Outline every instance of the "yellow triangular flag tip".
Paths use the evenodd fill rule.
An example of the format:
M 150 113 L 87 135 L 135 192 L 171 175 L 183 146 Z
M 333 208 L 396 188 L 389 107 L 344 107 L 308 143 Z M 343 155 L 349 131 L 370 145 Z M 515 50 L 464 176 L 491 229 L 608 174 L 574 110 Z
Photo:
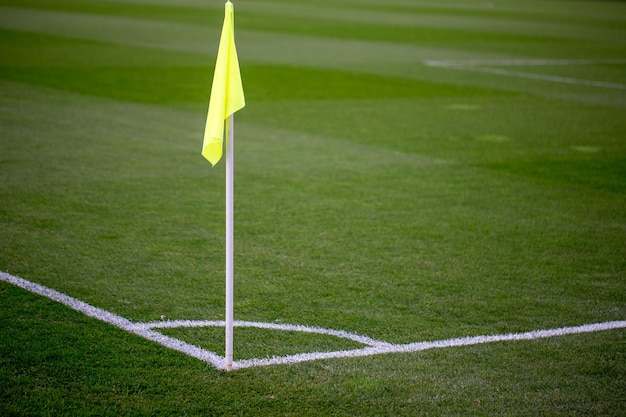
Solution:
M 234 12 L 233 5 L 229 0 L 225 5 L 225 16 L 218 51 L 209 104 L 202 150 L 202 154 L 214 167 L 222 156 L 224 129 L 224 122 L 231 115 L 245 106 L 245 101 L 240 72 L 234 37 Z

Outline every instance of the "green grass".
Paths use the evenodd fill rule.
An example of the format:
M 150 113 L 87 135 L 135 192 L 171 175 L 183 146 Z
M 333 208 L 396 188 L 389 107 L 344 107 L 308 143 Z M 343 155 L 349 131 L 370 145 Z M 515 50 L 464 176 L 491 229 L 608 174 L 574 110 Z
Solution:
M 276 0 L 236 3 L 236 34 L 247 105 L 236 117 L 236 227 L 235 318 L 241 320 L 289 323 L 344 330 L 395 343 L 525 331 L 625 319 L 626 313 L 626 90 L 597 87 L 425 66 L 426 60 L 505 59 L 626 59 L 626 6 L 620 2 L 582 1 L 517 1 L 471 2 Z M 224 162 L 214 168 L 199 155 L 223 10 L 223 2 L 147 0 L 86 1 L 0 0 L 0 270 L 37 282 L 134 321 L 167 319 L 222 320 L 224 313 Z M 549 339 L 244 369 L 229 374 L 4 283 L 0 284 L 0 415 L 625 415 L 626 332 L 619 330 Z M 356 348 L 359 344 L 326 336 L 253 329 L 235 329 L 235 359 Z M 626 85 L 626 63 L 500 67 L 533 73 Z M 163 329 L 168 334 L 224 354 L 221 329 Z

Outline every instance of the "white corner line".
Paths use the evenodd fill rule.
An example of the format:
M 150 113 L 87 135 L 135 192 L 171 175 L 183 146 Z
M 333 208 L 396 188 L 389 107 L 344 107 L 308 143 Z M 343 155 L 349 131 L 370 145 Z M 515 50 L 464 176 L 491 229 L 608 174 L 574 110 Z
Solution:
M 158 343 L 169 348 L 173 349 L 207 362 L 217 368 L 222 368 L 224 360 L 217 354 L 160 333 L 152 330 L 142 323 L 134 323 L 129 320 L 110 312 L 90 305 L 84 302 L 39 284 L 0 271 L 0 279 L 17 286 L 65 305 L 90 317 L 103 321 L 128 332 L 138 335 L 144 338 Z
M 388 344 L 384 346 L 375 346 L 352 350 L 325 352 L 317 352 L 262 359 L 241 360 L 236 362 L 237 369 L 259 366 L 264 366 L 284 364 L 293 364 L 308 361 L 327 359 L 367 356 L 394 353 L 412 353 L 432 349 L 458 347 L 506 341 L 514 341 L 533 340 L 568 335 L 601 331 L 626 328 L 626 321 L 614 321 L 608 322 L 544 330 L 537 330 L 529 332 L 456 338 L 444 340 L 411 343 L 407 344 Z
M 496 66 L 575 66 L 586 65 L 609 64 L 626 64 L 626 59 L 498 59 L 471 59 L 467 60 L 427 60 L 423 63 L 428 66 L 445 67 Z
M 626 84 L 608 82 L 534 73 L 525 71 L 519 71 L 495 67 L 528 66 L 569 66 L 603 64 L 626 64 L 626 59 L 570 59 L 572 60 L 560 59 L 551 60 L 543 59 L 513 59 L 511 60 L 452 60 L 448 61 L 438 60 L 428 60 L 424 61 L 424 65 L 432 67 L 469 71 L 515 77 L 519 78 L 593 87 L 626 90 Z
M 349 358 L 394 353 L 409 353 L 432 349 L 467 346 L 494 342 L 532 340 L 584 333 L 626 328 L 626 321 L 614 321 L 576 326 L 516 333 L 455 338 L 436 341 L 419 342 L 404 344 L 392 344 L 344 331 L 297 325 L 246 321 L 235 321 L 235 327 L 251 327 L 274 330 L 293 331 L 323 334 L 352 340 L 367 346 L 363 348 L 337 351 L 304 353 L 271 358 L 238 360 L 233 363 L 233 369 L 242 369 L 251 367 L 302 363 L 300 362 L 339 358 Z M 84 302 L 39 284 L 0 271 L 0 280 L 4 281 L 63 304 L 90 317 L 106 322 L 126 331 L 206 362 L 219 370 L 223 370 L 224 357 L 202 348 L 162 334 L 151 329 L 183 327 L 224 327 L 224 321 L 179 320 L 143 323 L 136 323 L 107 311 L 90 305 Z

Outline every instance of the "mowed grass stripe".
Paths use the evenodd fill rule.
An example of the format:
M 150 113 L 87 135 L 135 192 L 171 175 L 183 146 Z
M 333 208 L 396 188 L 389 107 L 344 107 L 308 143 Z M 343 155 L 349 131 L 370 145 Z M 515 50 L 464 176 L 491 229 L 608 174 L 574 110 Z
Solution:
M 540 98 L 509 95 L 500 96 L 487 94 L 473 96 L 427 97 L 404 98 L 352 99 L 324 102 L 309 100 L 268 102 L 250 109 L 242 119 L 260 124 L 297 131 L 301 130 L 321 136 L 338 137 L 346 140 L 469 164 L 507 160 L 552 157 L 556 159 L 580 158 L 607 159 L 623 157 L 622 146 L 612 133 L 626 128 L 624 119 L 619 118 L 622 108 L 582 107 L 578 104 Z M 595 152 L 584 154 L 574 148 L 582 143 L 598 147 Z M 595 133 L 591 136 L 581 133 L 586 127 Z M 550 140 L 545 139 L 549 130 Z
M 212 77 L 212 63 L 205 55 L 192 52 L 177 51 L 169 50 L 165 52 L 149 48 L 119 45 L 112 43 L 27 31 L 7 29 L 0 29 L 0 56 L 3 61 L 2 68 L 48 68 L 52 70 L 59 68 L 74 70 L 82 68 L 108 68 L 129 67 L 141 65 L 150 67 L 197 66 L 205 67 Z
M 466 27 L 456 20 L 438 25 L 432 25 L 438 18 L 447 19 L 452 18 L 436 15 L 403 13 L 391 14 L 378 11 L 370 13 L 356 8 L 330 13 L 328 7 L 293 5 L 279 5 L 261 2 L 243 6 L 238 14 L 238 20 L 243 28 L 267 31 L 282 31 L 327 37 L 350 38 L 352 33 L 357 34 L 359 39 L 366 39 L 403 42 L 453 42 L 478 40 L 502 43 L 508 41 L 555 41 L 563 38 L 564 33 L 569 33 L 562 27 L 541 31 L 535 22 L 519 22 L 520 30 L 513 30 L 513 22 L 503 22 L 501 18 L 493 19 L 488 10 L 484 18 L 471 27 Z M 207 11 L 203 8 L 195 9 L 192 14 L 188 8 L 182 8 L 191 19 L 177 18 L 177 8 L 158 6 L 155 13 L 151 13 L 154 6 L 133 6 L 127 13 L 122 12 L 124 4 L 117 3 L 109 7 L 102 7 L 101 3 L 70 2 L 69 4 L 58 4 L 50 10 L 106 15 L 108 11 L 115 11 L 111 16 L 124 16 L 132 18 L 163 20 L 212 26 L 216 26 L 219 22 L 220 13 L 216 10 Z M 597 35 L 603 39 L 611 39 L 618 44 L 624 29 L 623 23 L 614 33 Z M 576 35 L 572 40 L 580 41 L 580 22 L 571 33 Z M 407 24 L 407 31 L 398 30 L 398 25 Z M 296 17 L 301 24 L 294 26 L 290 21 Z M 457 18 L 466 24 L 468 18 L 462 15 Z M 18 3 L 14 5 L 26 8 L 27 4 Z M 585 33 L 585 38 L 589 38 L 589 33 Z
M 279 32 L 291 36 L 297 33 L 301 35 L 343 39 L 357 38 L 361 40 L 381 41 L 410 44 L 422 44 L 427 43 L 449 49 L 454 48 L 471 49 L 485 53 L 495 53 L 506 50 L 513 54 L 520 54 L 530 46 L 543 57 L 552 57 L 556 46 L 560 57 L 582 56 L 586 57 L 611 55 L 617 57 L 622 57 L 620 45 L 604 42 L 596 43 L 585 48 L 585 54 L 580 56 L 582 44 L 580 39 L 569 40 L 556 37 L 537 34 L 535 29 L 514 34 L 491 30 L 488 24 L 482 24 L 478 30 L 464 30 L 455 25 L 442 28 L 434 28 L 423 25 L 407 27 L 399 27 L 395 21 L 392 25 L 381 23 L 373 24 L 352 19 L 344 20 L 323 20 L 306 10 L 296 13 L 288 18 L 283 15 L 261 14 L 249 9 L 250 5 L 237 14 L 238 28 L 267 32 Z M 160 5 L 154 14 L 152 8 L 140 4 L 141 10 L 136 10 L 135 6 L 128 12 L 120 15 L 134 18 L 164 20 L 203 25 L 217 26 L 215 19 L 221 18 L 221 10 L 208 11 L 201 8 L 197 10 L 185 8 L 183 16 L 193 17 L 177 19 L 177 9 L 164 8 Z M 73 5 L 69 10 L 97 14 L 112 10 L 119 12 L 117 4 L 104 9 L 99 6 L 89 8 L 89 3 L 80 2 Z M 55 6 L 54 10 L 67 10 L 69 9 Z M 293 18 L 298 19 L 299 25 L 293 25 Z M 315 7 L 328 15 L 328 11 L 319 7 Z
M 0 17 L 0 27 L 5 29 L 26 30 L 31 32 L 132 46 L 199 53 L 213 56 L 217 49 L 209 46 L 208 39 L 219 36 L 219 27 L 210 28 L 176 23 L 150 21 L 141 19 L 70 13 L 44 11 L 2 7 Z M 383 61 L 388 64 L 402 62 L 418 64 L 424 59 L 452 59 L 477 56 L 465 53 L 441 50 L 417 45 L 406 45 L 391 43 L 313 37 L 293 34 L 289 36 L 279 33 L 249 30 L 237 28 L 237 45 L 241 55 L 249 61 L 319 67 L 344 68 L 367 70 L 363 65 Z M 500 55 L 480 55 L 480 57 L 498 59 Z
M 6 58 L 7 64 L 0 70 L 7 79 L 82 93 L 140 102 L 163 103 L 207 103 L 212 72 L 204 57 L 185 53 L 169 51 L 168 55 L 149 49 L 113 46 L 95 42 L 22 32 L 2 30 L 1 55 Z M 248 98 L 255 102 L 271 100 L 292 99 L 398 97 L 427 97 L 493 95 L 507 94 L 491 90 L 396 78 L 370 74 L 361 74 L 327 69 L 270 65 L 256 65 L 252 63 L 242 63 L 242 70 Z M 36 49 L 42 52 L 37 54 L 31 53 Z M 126 88 L 116 88 L 122 84 Z M 41 51 L 42 44 L 47 46 Z
M 98 15 L 125 18 L 138 18 L 148 20 L 174 22 L 204 26 L 220 26 L 223 20 L 224 2 L 205 1 L 192 3 L 167 1 L 163 2 L 123 1 L 108 1 L 88 2 L 72 0 L 49 2 L 43 2 L 36 0 L 17 1 L 11 0 L 2 0 L 2 5 L 19 8 L 43 11 Z
M 297 18 L 305 18 L 304 24 L 295 26 L 308 26 L 305 21 L 314 18 L 317 22 L 334 21 L 341 23 L 404 26 L 414 28 L 442 29 L 456 31 L 460 30 L 527 36 L 532 33 L 536 36 L 576 39 L 593 37 L 600 39 L 612 39 L 612 42 L 620 43 L 619 33 L 623 33 L 624 21 L 617 29 L 604 27 L 587 27 L 583 35 L 579 29 L 586 23 L 579 18 L 575 25 L 562 22 L 557 24 L 553 21 L 538 23 L 537 19 L 525 20 L 518 14 L 493 13 L 488 7 L 478 16 L 476 10 L 470 15 L 455 10 L 453 15 L 449 13 L 442 14 L 440 10 L 410 10 L 404 9 L 400 12 L 396 12 L 391 8 L 379 7 L 374 10 L 368 10 L 359 5 L 351 7 L 342 4 L 310 5 L 306 4 L 263 2 L 254 2 L 249 4 L 245 3 L 238 7 L 238 16 L 249 19 L 244 22 L 273 21 L 279 28 L 282 21 Z M 215 18 L 220 7 L 214 3 L 210 11 L 200 5 L 193 8 L 159 4 L 138 4 L 118 2 L 113 4 L 66 1 L 52 5 L 46 5 L 45 9 L 50 10 L 97 14 L 107 14 L 200 24 L 216 24 Z M 34 1 L 30 3 L 17 2 L 12 5 L 23 7 L 41 7 L 41 2 Z M 290 25 L 293 34 L 295 25 Z
M 7 7 L 0 7 L 0 28 L 18 30 L 80 39 L 98 41 L 116 44 L 195 52 L 200 53 L 215 53 L 206 40 L 210 35 L 209 28 L 166 22 L 149 21 L 135 18 L 106 16 L 87 14 L 69 13 Z M 212 29 L 219 34 L 219 25 Z
M 211 81 L 209 68 L 200 67 L 185 67 L 167 66 L 162 68 L 146 66 L 126 67 L 78 68 L 6 68 L 0 69 L 0 74 L 5 79 L 59 90 L 132 102 L 160 104 L 193 104 L 196 109 L 206 102 L 208 91 L 207 86 Z M 279 100 L 353 99 L 378 97 L 383 98 L 396 97 L 400 98 L 449 97 L 506 96 L 498 91 L 412 80 L 399 80 L 391 77 L 363 74 L 352 74 L 344 72 L 320 69 L 293 68 L 281 66 L 255 66 L 247 65 L 245 83 L 251 92 L 247 97 L 260 103 Z M 267 84 L 277 80 L 276 88 L 271 89 L 271 96 L 268 96 Z M 129 85 L 124 89 L 118 89 L 118 85 Z
M 462 74 L 452 78 L 438 69 L 421 68 L 417 70 L 424 60 L 432 59 L 487 58 L 504 59 L 512 56 L 497 56 L 455 51 L 385 43 L 324 39 L 308 37 L 282 37 L 278 34 L 238 31 L 240 52 L 248 62 L 328 68 L 364 72 L 397 77 L 421 79 L 438 82 L 445 78 L 447 82 L 476 85 L 484 87 L 493 85 L 499 88 L 527 91 L 559 97 L 570 97 L 579 100 L 620 106 L 620 97 L 607 93 L 598 94 L 596 89 L 583 86 L 570 87 L 547 82 L 517 79 L 512 83 L 509 78 L 496 75 L 479 76 Z M 172 32 L 163 43 L 150 34 L 155 30 L 165 30 L 162 23 L 125 24 L 131 22 L 104 19 L 105 25 L 120 36 L 111 38 L 99 30 L 93 31 L 99 19 L 92 16 L 96 21 L 78 20 L 72 15 L 56 15 L 52 18 L 47 17 L 38 25 L 49 26 L 52 33 L 113 42 L 138 44 L 152 48 L 207 53 L 206 45 L 197 39 L 209 39 L 209 35 L 199 38 L 202 28 L 176 25 L 168 27 Z M 77 27 L 73 31 L 67 32 L 66 21 L 72 21 Z M 21 17 L 30 22 L 29 13 Z M 143 38 L 151 41 L 136 42 Z M 37 32 L 42 28 L 31 27 Z M 133 28 L 129 33 L 127 27 Z M 171 41 L 178 37 L 179 41 Z M 138 29 L 143 35 L 137 34 Z M 243 64 L 245 70 L 246 60 Z
M 313 38 L 296 35 L 288 37 L 262 32 L 245 31 L 238 30 L 238 44 L 244 69 L 247 63 L 299 66 L 335 69 L 413 79 L 479 86 L 485 88 L 495 87 L 503 90 L 530 91 L 537 94 L 611 105 L 623 106 L 623 95 L 601 92 L 595 87 L 562 85 L 545 81 L 515 79 L 512 83 L 510 77 L 487 74 L 464 74 L 454 70 L 442 70 L 422 67 L 424 61 L 434 59 L 499 59 L 516 58 L 510 55 L 491 55 L 467 50 L 463 51 L 428 47 L 420 45 L 413 46 L 388 43 Z M 22 17 L 15 20 L 11 13 L 5 14 L 4 27 L 22 26 L 38 33 L 42 32 L 75 37 L 82 32 L 81 38 L 153 48 L 160 51 L 185 51 L 208 55 L 212 53 L 200 39 L 210 38 L 209 32 L 199 27 L 143 21 L 132 22 L 113 18 L 105 18 L 86 15 L 84 21 L 71 14 L 40 15 L 40 19 L 31 19 L 30 12 L 18 9 L 9 9 Z M 595 44 L 590 44 L 588 49 L 583 50 L 577 49 L 579 55 L 588 58 L 590 54 L 585 51 L 594 51 Z M 164 35 L 165 41 L 154 35 L 155 31 Z M 68 30 L 69 21 L 78 26 Z M 515 50 L 525 50 L 521 45 L 517 45 Z M 450 78 L 450 72 L 456 74 L 454 78 Z

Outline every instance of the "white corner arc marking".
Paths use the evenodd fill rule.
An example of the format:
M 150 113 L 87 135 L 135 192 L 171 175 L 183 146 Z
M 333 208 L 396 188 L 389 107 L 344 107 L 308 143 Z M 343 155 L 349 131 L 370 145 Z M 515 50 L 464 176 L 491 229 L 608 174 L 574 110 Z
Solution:
M 349 339 L 367 346 L 357 349 L 326 352 L 314 352 L 268 358 L 238 360 L 233 363 L 233 369 L 241 369 L 253 367 L 297 363 L 316 360 L 367 356 L 391 353 L 407 353 L 439 348 L 457 347 L 496 342 L 530 340 L 584 333 L 626 328 L 626 321 L 614 321 L 576 326 L 509 334 L 466 337 L 435 341 L 419 342 L 404 344 L 393 344 L 345 331 L 298 325 L 245 321 L 235 321 L 235 327 L 251 327 L 274 330 L 293 331 L 321 334 Z M 152 329 L 183 327 L 224 327 L 224 321 L 180 320 L 140 323 L 136 323 L 108 311 L 96 307 L 45 286 L 0 271 L 1 280 L 63 304 L 90 317 L 103 321 L 128 332 L 206 362 L 218 369 L 223 369 L 224 357 L 202 348 L 162 334 Z

